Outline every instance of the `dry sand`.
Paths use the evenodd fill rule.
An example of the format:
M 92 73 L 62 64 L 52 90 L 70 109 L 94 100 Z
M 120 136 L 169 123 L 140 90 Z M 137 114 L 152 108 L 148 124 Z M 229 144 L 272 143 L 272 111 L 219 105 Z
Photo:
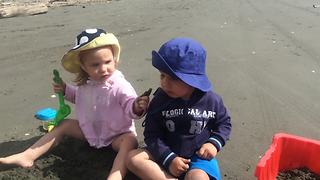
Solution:
M 38 109 L 46 107 L 57 107 L 57 99 L 51 97 L 51 72 L 56 67 L 66 81 L 72 80 L 73 76 L 62 69 L 60 60 L 65 51 L 73 45 L 75 35 L 86 27 L 100 27 L 114 33 L 118 36 L 123 49 L 119 68 L 140 94 L 149 87 L 156 88 L 159 80 L 158 73 L 151 65 L 151 50 L 156 49 L 164 42 L 173 37 L 182 36 L 192 37 L 204 44 L 208 51 L 207 73 L 214 86 L 214 90 L 221 95 L 232 116 L 233 130 L 230 140 L 218 156 L 223 179 L 247 180 L 254 179 L 255 166 L 270 144 L 273 135 L 279 131 L 320 140 L 320 94 L 320 55 L 319 51 L 320 9 L 312 6 L 318 2 L 311 0 L 271 0 L 267 1 L 257 0 L 178 0 L 174 1 L 170 0 L 122 0 L 109 3 L 97 3 L 49 9 L 48 13 L 41 15 L 0 19 L 0 110 L 1 114 L 0 139 L 0 156 L 11 154 L 22 150 L 38 139 L 42 133 L 39 129 L 40 122 L 33 117 Z M 103 179 L 110 169 L 114 155 L 111 151 L 104 152 L 91 149 L 84 143 L 67 140 L 63 144 L 37 161 L 35 168 L 27 169 L 1 167 L 0 179 Z M 141 120 L 136 123 L 140 142 L 143 141 Z M 136 179 L 132 176 L 126 179 Z

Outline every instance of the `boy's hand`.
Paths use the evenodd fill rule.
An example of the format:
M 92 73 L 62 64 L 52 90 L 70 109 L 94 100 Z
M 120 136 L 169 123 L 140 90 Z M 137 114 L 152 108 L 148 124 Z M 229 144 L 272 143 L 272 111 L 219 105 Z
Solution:
M 134 107 L 133 106 L 133 111 L 135 114 L 139 116 L 143 115 L 143 113 L 145 113 L 148 107 L 149 103 L 149 97 L 151 93 L 152 89 L 150 87 L 149 90 L 144 92 L 141 96 L 137 97 L 133 105 Z
M 181 157 L 175 157 L 172 161 L 169 167 L 169 169 L 170 173 L 176 177 L 178 177 L 183 173 L 187 172 L 187 171 L 189 168 L 190 159 L 185 159 Z
M 201 147 L 196 153 L 198 156 L 204 159 L 210 160 L 216 156 L 217 154 L 217 150 L 215 146 L 211 143 L 206 143 L 201 146 Z
M 66 85 L 64 81 L 62 81 L 61 84 L 58 84 L 54 82 L 52 83 L 53 89 L 55 93 L 62 92 L 63 96 L 65 93 Z

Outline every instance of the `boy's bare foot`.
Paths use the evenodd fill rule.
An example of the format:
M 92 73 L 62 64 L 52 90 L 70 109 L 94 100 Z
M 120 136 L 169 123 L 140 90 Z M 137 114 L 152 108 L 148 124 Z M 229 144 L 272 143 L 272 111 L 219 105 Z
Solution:
M 23 153 L 18 153 L 20 154 L 16 154 L 9 156 L 8 156 L 4 158 L 0 158 L 0 164 L 6 165 L 4 164 L 11 165 L 15 165 L 25 168 L 32 167 L 34 162 L 28 158 L 26 157 L 25 156 Z

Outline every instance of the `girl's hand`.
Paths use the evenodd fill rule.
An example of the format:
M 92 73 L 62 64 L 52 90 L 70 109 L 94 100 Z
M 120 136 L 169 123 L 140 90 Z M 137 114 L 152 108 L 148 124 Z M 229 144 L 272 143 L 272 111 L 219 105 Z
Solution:
M 196 153 L 198 156 L 204 159 L 210 160 L 216 156 L 217 154 L 217 150 L 215 146 L 211 143 L 206 143 L 201 146 L 201 147 Z
M 136 115 L 140 116 L 144 114 L 146 111 L 148 107 L 149 103 L 149 96 L 151 93 L 152 89 L 150 88 L 148 91 L 144 92 L 141 96 L 137 97 L 133 105 L 133 111 Z
M 63 80 L 61 84 L 58 84 L 54 82 L 52 83 L 53 89 L 55 93 L 62 92 L 63 96 L 65 93 L 66 85 L 64 81 Z
M 170 173 L 176 177 L 178 177 L 183 173 L 187 172 L 187 171 L 189 168 L 190 159 L 185 159 L 181 157 L 175 157 L 172 161 L 169 167 L 169 169 Z

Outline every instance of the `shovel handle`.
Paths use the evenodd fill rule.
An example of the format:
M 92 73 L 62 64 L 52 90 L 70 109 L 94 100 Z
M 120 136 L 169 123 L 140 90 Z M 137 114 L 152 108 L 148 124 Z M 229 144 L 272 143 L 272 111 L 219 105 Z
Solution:
M 54 79 L 53 77 L 54 82 L 61 85 L 62 83 L 62 79 L 60 77 L 58 70 L 54 69 L 53 71 Z
M 54 120 L 54 121 L 49 122 L 48 128 L 48 132 L 52 131 L 52 130 L 55 126 L 59 125 L 59 124 L 66 116 L 70 114 L 70 107 L 64 103 L 64 97 L 62 92 L 58 92 L 59 102 L 59 109 Z M 58 70 L 54 69 L 53 72 L 54 77 L 53 80 L 56 84 L 62 84 L 62 80 L 59 74 Z M 65 114 L 60 114 L 63 113 Z
M 53 72 L 54 77 L 53 80 L 54 82 L 61 85 L 62 84 L 62 80 L 59 74 L 58 70 L 54 69 Z M 64 98 L 62 92 L 59 92 L 57 93 L 59 97 L 59 105 L 60 107 L 65 105 L 64 100 Z

